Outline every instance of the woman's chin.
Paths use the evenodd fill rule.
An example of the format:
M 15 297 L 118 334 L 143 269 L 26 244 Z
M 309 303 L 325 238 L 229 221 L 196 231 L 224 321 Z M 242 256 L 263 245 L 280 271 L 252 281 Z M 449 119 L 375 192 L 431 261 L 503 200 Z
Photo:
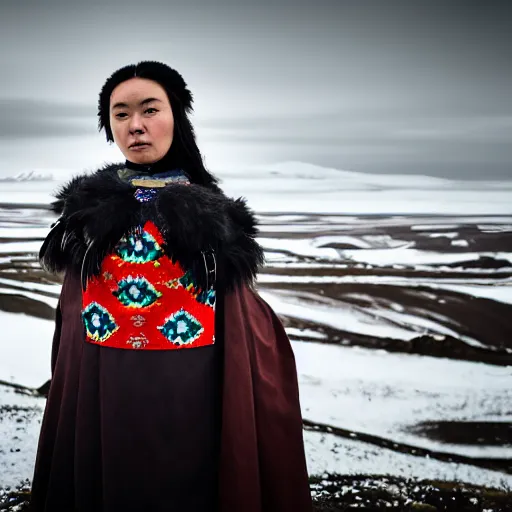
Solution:
M 148 165 L 154 163 L 159 160 L 159 158 L 155 158 L 155 155 L 153 155 L 145 153 L 133 153 L 128 156 L 128 160 L 136 164 L 146 164 Z

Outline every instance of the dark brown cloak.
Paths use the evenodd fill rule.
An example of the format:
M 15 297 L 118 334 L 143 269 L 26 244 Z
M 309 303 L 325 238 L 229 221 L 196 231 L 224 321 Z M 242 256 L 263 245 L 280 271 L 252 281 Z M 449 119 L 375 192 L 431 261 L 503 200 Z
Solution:
M 311 511 L 311 502 L 304 451 L 296 369 L 291 345 L 282 325 L 273 311 L 249 285 L 241 285 L 220 295 L 217 323 L 218 342 L 214 346 L 188 350 L 142 352 L 101 347 L 85 342 L 81 315 L 81 284 L 79 275 L 70 271 L 66 274 L 57 311 L 52 353 L 52 380 L 43 422 L 33 482 L 33 510 L 38 511 L 121 512 L 138 511 L 299 512 Z M 192 481 L 188 476 L 201 460 L 205 471 Z M 169 389 L 168 383 L 178 379 L 183 384 L 177 389 Z
M 128 512 L 133 511 L 242 512 L 305 512 L 312 509 L 305 460 L 296 369 L 291 345 L 277 316 L 251 287 L 264 254 L 256 239 L 257 231 L 256 218 L 242 199 L 228 199 L 216 185 L 174 184 L 161 189 L 154 201 L 141 203 L 136 200 L 133 187 L 118 176 L 124 166 L 113 163 L 91 174 L 74 177 L 58 194 L 52 208 L 60 217 L 42 245 L 40 257 L 45 268 L 66 273 L 57 310 L 52 355 L 52 381 L 42 427 L 33 481 L 33 507 L 36 512 Z M 109 348 L 86 342 L 81 314 L 82 290 L 123 234 L 150 219 L 156 223 L 164 238 L 164 250 L 197 278 L 201 289 L 210 282 L 210 270 L 205 257 L 210 250 L 215 256 L 214 279 L 217 296 L 214 345 L 180 350 L 143 351 Z

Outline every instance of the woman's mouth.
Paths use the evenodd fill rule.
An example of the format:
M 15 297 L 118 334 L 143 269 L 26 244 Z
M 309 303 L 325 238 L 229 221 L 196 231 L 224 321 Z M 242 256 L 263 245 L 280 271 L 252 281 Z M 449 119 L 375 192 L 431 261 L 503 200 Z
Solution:
M 148 143 L 137 143 L 130 145 L 129 149 L 136 151 L 141 151 L 149 147 L 151 145 Z

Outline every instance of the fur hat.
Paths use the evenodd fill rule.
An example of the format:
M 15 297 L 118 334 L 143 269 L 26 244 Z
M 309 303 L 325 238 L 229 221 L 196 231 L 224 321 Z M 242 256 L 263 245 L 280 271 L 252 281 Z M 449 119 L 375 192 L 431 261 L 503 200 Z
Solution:
M 136 64 L 128 65 L 117 70 L 106 80 L 101 90 L 98 103 L 98 124 L 99 130 L 105 129 L 107 141 L 113 141 L 113 137 L 110 125 L 109 114 L 110 98 L 113 91 L 120 83 L 135 77 L 150 79 L 160 84 L 165 90 L 169 98 L 171 105 L 176 101 L 180 102 L 183 109 L 187 114 L 193 111 L 192 105 L 193 97 L 186 83 L 180 73 L 167 65 L 160 62 L 152 61 L 143 61 Z

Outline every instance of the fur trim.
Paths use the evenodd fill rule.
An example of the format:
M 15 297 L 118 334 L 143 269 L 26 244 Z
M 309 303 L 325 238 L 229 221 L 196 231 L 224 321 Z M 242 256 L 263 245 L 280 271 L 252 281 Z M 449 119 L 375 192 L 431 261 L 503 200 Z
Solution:
M 39 255 L 42 266 L 51 272 L 60 272 L 71 266 L 83 276 L 83 285 L 94 275 L 98 275 L 104 257 L 112 251 L 121 237 L 148 220 L 152 220 L 160 230 L 165 241 L 164 249 L 170 258 L 180 263 L 185 269 L 194 271 L 200 284 L 206 285 L 206 276 L 203 280 L 205 261 L 202 253 L 212 251 L 221 263 L 225 282 L 229 289 L 243 282 L 251 284 L 264 260 L 263 251 L 256 241 L 257 225 L 255 218 L 243 199 L 233 199 L 226 197 L 216 185 L 209 186 L 176 184 L 165 187 L 154 201 L 140 204 L 133 196 L 134 188 L 119 178 L 117 172 L 123 164 L 108 165 L 91 175 L 76 176 L 58 192 L 50 209 L 61 216 L 44 241 Z

